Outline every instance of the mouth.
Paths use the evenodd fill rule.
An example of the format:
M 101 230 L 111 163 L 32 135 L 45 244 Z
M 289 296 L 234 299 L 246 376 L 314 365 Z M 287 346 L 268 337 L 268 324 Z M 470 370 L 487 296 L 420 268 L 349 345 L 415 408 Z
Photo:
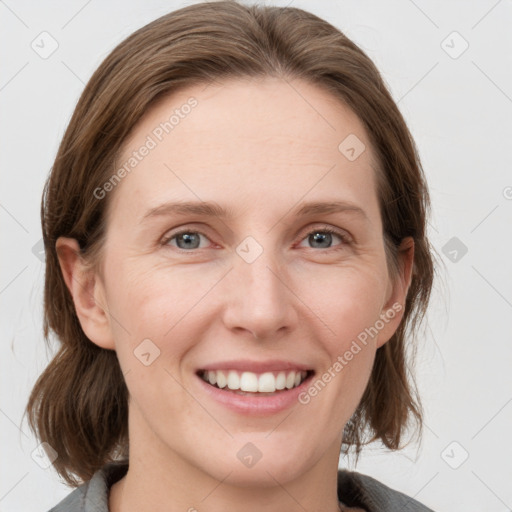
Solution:
M 294 389 L 300 386 L 314 375 L 314 370 L 290 370 L 270 371 L 259 373 L 247 371 L 242 371 L 234 369 L 218 370 L 208 370 L 202 369 L 195 372 L 199 377 L 211 387 L 243 396 L 271 396 L 281 394 Z

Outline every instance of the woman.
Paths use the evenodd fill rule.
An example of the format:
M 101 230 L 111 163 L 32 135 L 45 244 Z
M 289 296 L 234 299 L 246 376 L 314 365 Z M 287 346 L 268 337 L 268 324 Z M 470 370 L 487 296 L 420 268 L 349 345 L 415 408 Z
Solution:
M 434 274 L 433 255 L 425 232 L 430 198 L 415 146 L 403 119 L 371 60 L 336 28 L 302 9 L 246 6 L 231 1 L 196 4 L 163 16 L 131 35 L 106 58 L 84 89 L 63 139 L 45 189 L 41 219 L 46 250 L 45 335 L 54 330 L 63 345 L 32 390 L 27 409 L 32 430 L 51 447 L 53 466 L 70 485 L 79 487 L 52 510 L 129 512 L 150 510 L 425 511 L 430 509 L 368 476 L 352 471 L 338 471 L 339 456 L 378 439 L 391 449 L 399 449 L 409 423 L 415 422 L 421 435 L 421 406 L 406 366 L 406 326 L 413 334 L 427 307 Z

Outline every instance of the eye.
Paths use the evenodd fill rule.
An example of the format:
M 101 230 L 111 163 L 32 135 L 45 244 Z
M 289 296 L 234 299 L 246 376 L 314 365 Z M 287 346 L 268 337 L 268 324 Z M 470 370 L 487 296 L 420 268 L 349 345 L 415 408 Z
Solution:
M 350 245 L 350 239 L 348 235 L 342 232 L 332 228 L 328 227 L 321 227 L 308 232 L 305 240 L 312 244 L 314 246 L 311 248 L 327 249 L 331 249 L 331 245 L 333 240 L 333 235 L 341 240 L 342 243 L 338 244 L 338 246 L 334 248 L 335 250 L 342 249 L 346 245 Z
M 203 234 L 199 232 L 188 230 L 183 230 L 167 237 L 162 241 L 162 245 L 172 245 L 180 249 L 185 250 L 189 250 L 201 248 L 205 247 L 199 247 L 200 241 L 200 237 L 203 237 L 208 240 L 208 238 Z M 172 240 L 176 240 L 176 244 L 171 244 Z
M 312 244 L 312 249 L 329 249 L 338 250 L 343 249 L 345 245 L 350 245 L 352 239 L 346 233 L 324 225 L 323 227 L 311 230 L 300 240 L 305 240 Z M 161 243 L 163 246 L 170 245 L 184 251 L 192 251 L 196 249 L 206 248 L 208 245 L 201 246 L 201 236 L 206 240 L 209 240 L 207 236 L 200 232 L 189 229 L 185 229 L 171 234 L 163 239 Z M 333 236 L 341 241 L 337 246 L 332 247 L 333 240 Z

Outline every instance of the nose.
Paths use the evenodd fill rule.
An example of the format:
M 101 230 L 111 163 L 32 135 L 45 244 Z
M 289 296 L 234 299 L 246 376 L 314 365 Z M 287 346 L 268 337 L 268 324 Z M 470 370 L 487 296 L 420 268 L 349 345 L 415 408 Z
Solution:
M 234 253 L 233 268 L 229 275 L 229 282 L 225 282 L 227 298 L 223 311 L 223 320 L 226 327 L 231 330 L 250 332 L 254 338 L 273 340 L 294 329 L 296 325 L 298 317 L 296 306 L 298 301 L 294 293 L 287 273 L 268 249 L 264 251 L 252 264 L 247 262 Z

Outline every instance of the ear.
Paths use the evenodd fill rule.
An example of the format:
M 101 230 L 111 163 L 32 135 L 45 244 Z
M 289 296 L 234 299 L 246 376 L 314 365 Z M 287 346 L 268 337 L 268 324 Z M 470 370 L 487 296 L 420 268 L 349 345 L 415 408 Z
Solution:
M 106 303 L 104 287 L 98 275 L 91 269 L 86 266 L 80 253 L 78 242 L 72 238 L 60 237 L 56 243 L 56 249 L 63 277 L 72 297 L 80 324 L 87 338 L 100 347 L 114 350 L 115 346 L 109 320 L 108 307 Z
M 379 348 L 387 342 L 391 338 L 398 328 L 405 312 L 405 305 L 408 291 L 411 283 L 414 260 L 414 241 L 412 237 L 407 237 L 403 239 L 398 251 L 398 259 L 399 271 L 395 280 L 389 279 L 387 291 L 387 298 L 380 317 L 385 324 L 382 330 L 380 330 L 376 347 Z

